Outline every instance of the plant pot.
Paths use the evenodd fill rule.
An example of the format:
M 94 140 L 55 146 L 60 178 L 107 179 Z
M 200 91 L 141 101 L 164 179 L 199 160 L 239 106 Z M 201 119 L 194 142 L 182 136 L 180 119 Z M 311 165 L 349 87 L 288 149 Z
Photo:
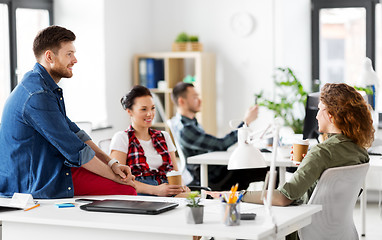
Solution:
M 197 42 L 174 42 L 172 45 L 172 51 L 202 51 L 203 49 L 203 45 L 201 43 Z
M 198 207 L 191 207 L 187 206 L 186 211 L 187 223 L 194 224 L 199 224 L 203 223 L 204 207 L 203 205 L 199 205 Z

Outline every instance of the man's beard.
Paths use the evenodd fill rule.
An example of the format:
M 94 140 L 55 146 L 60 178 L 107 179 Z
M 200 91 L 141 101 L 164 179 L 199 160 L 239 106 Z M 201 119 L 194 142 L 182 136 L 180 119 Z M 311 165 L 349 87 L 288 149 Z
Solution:
M 58 79 L 65 78 L 71 78 L 73 76 L 72 72 L 63 70 L 64 69 L 60 68 L 58 69 L 51 69 L 50 73 L 52 76 L 53 77 L 60 78 Z

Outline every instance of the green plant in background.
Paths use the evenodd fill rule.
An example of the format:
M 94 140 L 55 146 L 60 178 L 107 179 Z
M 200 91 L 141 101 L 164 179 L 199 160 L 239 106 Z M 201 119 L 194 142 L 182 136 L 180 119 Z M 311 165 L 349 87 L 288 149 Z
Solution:
M 183 32 L 179 33 L 176 39 L 175 42 L 197 42 L 199 41 L 198 36 L 194 35 L 188 35 L 187 33 Z
M 199 40 L 198 41 L 198 36 L 194 35 L 190 36 L 189 37 L 189 41 L 192 42 L 198 42 Z
M 363 91 L 368 95 L 373 95 L 374 93 L 372 89 L 367 87 L 366 88 L 362 87 L 360 87 L 354 86 L 355 89 L 359 91 Z
M 189 37 L 187 33 L 183 32 L 179 34 L 178 35 L 175 41 L 176 42 L 187 42 L 189 41 Z
M 200 196 L 200 192 L 198 191 L 192 191 L 188 194 L 187 199 L 188 203 L 187 206 L 192 207 L 198 207 L 202 205 L 199 205 L 201 199 Z
M 292 128 L 295 133 L 303 133 L 303 123 L 304 119 L 305 107 L 307 96 L 307 92 L 305 92 L 301 83 L 290 68 L 277 68 L 274 76 L 273 76 L 276 88 L 276 96 L 274 101 L 263 98 L 263 90 L 259 94 L 255 94 L 259 105 L 266 107 L 274 112 L 275 117 L 281 117 L 284 121 L 284 125 Z M 302 109 L 302 116 L 296 116 L 296 109 Z

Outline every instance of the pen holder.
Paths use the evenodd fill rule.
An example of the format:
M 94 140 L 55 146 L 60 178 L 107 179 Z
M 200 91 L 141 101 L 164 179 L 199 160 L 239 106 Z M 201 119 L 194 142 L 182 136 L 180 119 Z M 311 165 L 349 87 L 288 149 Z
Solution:
M 224 202 L 222 203 L 223 209 L 223 223 L 228 226 L 235 226 L 240 225 L 240 202 L 236 203 L 228 203 Z

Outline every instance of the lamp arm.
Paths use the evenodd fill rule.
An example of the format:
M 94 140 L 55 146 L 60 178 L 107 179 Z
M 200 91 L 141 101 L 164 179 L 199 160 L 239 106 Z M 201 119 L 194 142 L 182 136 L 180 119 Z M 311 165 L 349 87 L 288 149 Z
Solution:
M 265 130 L 258 131 L 248 134 L 247 138 L 246 143 L 250 144 L 254 143 L 254 140 L 257 139 L 267 139 L 272 137 L 272 133 L 274 133 L 269 129 L 271 128 L 273 124 L 269 124 Z M 261 135 L 258 137 L 256 136 Z
M 270 168 L 269 181 L 266 199 L 264 197 L 263 202 L 266 208 L 266 210 L 272 222 L 273 225 L 274 223 L 276 234 L 277 232 L 277 226 L 276 221 L 272 213 L 272 206 L 273 192 L 275 188 L 275 179 L 276 174 L 275 172 L 276 170 L 275 163 L 277 156 L 278 141 L 279 135 L 279 130 L 280 126 L 276 122 L 273 126 L 273 132 L 274 134 L 273 139 L 273 143 L 272 158 Z

